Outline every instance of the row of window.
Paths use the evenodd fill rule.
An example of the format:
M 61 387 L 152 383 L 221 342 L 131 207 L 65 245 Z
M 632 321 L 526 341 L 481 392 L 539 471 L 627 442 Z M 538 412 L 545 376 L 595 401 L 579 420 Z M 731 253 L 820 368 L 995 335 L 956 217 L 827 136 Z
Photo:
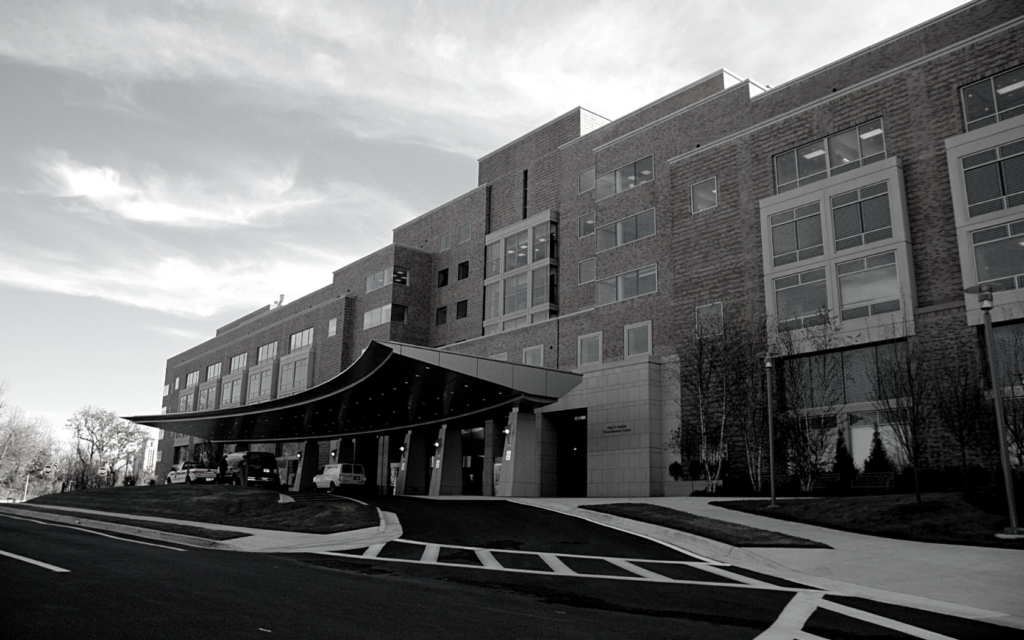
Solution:
M 525 230 L 509 236 L 500 241 L 489 244 L 485 247 L 485 279 L 518 269 L 527 265 L 551 258 L 557 258 L 557 223 L 550 221 L 535 225 L 531 230 Z M 501 252 L 504 245 L 504 253 Z
M 408 286 L 409 270 L 403 267 L 397 266 L 390 266 L 382 270 L 366 276 L 366 294 L 390 284 L 396 284 L 404 286 Z
M 458 233 L 457 240 L 459 244 L 467 242 L 471 239 L 471 223 L 466 223 L 459 226 L 457 232 Z M 447 231 L 438 236 L 438 252 L 450 249 L 451 245 L 451 231 Z
M 624 330 L 624 353 L 626 357 L 642 355 L 651 353 L 652 344 L 651 335 L 651 322 L 644 322 L 625 326 Z M 603 358 L 602 332 L 578 336 L 577 343 L 578 362 L 579 366 L 601 363 Z
M 993 148 L 961 158 L 967 199 L 969 217 L 974 217 L 1006 209 L 1024 204 L 1024 139 Z
M 457 279 L 460 281 L 469 278 L 469 261 L 465 261 L 457 264 Z M 438 270 L 437 283 L 438 288 L 442 288 L 448 285 L 449 279 L 449 268 Z
M 961 92 L 967 130 L 971 131 L 1024 113 L 1024 65 L 962 88 Z
M 380 307 L 369 310 L 364 313 L 363 328 L 365 330 L 390 322 L 399 323 L 405 323 L 407 316 L 407 307 L 403 305 L 389 303 Z
M 886 154 L 882 119 L 877 120 L 858 126 L 775 156 L 776 182 L 778 194 L 811 183 L 884 159 Z
M 447 323 L 448 311 L 447 306 L 437 307 L 435 314 L 435 323 L 437 327 Z M 468 317 L 468 300 L 461 300 L 456 303 L 456 320 L 463 319 Z

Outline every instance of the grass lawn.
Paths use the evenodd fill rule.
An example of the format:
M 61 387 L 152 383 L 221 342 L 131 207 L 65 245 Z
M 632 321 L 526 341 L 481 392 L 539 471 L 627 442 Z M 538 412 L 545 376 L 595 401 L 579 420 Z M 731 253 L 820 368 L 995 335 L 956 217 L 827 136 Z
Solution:
M 23 505 L 3 505 L 20 508 L 24 511 L 37 511 L 52 514 L 57 514 L 68 517 L 80 517 L 85 520 L 99 521 L 131 526 L 139 528 L 186 535 L 214 540 L 229 540 L 248 536 L 248 534 L 224 530 L 209 529 L 185 525 L 157 522 L 136 520 L 111 516 L 91 514 L 78 516 L 74 512 L 58 511 L 27 504 Z
M 380 522 L 375 508 L 344 500 L 278 504 L 279 493 L 267 490 L 223 485 L 196 485 L 192 484 L 119 487 L 50 494 L 26 502 L 25 507 L 53 505 L 136 515 L 143 515 L 254 528 L 322 534 L 339 532 L 377 526 Z M 147 526 L 136 522 L 134 526 Z
M 870 535 L 915 541 L 1024 549 L 1024 540 L 1011 541 L 998 539 L 993 535 L 1009 525 L 1008 517 L 989 513 L 969 504 L 959 493 L 936 493 L 922 495 L 923 503 L 919 508 L 913 495 L 897 494 L 833 497 L 793 500 L 779 500 L 777 509 L 768 508 L 769 501 L 764 499 L 713 502 L 714 505 L 760 515 Z
M 638 503 L 614 503 L 583 506 L 587 509 L 673 529 L 725 543 L 737 547 L 831 548 L 826 545 L 812 541 L 783 534 L 749 527 L 694 515 L 661 506 Z

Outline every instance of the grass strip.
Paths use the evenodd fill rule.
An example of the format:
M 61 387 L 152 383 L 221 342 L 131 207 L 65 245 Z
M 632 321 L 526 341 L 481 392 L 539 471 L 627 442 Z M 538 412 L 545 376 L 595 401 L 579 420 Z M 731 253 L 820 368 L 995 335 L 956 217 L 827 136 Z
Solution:
M 81 516 L 73 512 L 51 510 L 41 507 L 36 507 L 27 505 L 8 505 L 27 512 L 31 511 L 89 520 L 106 522 L 146 529 L 185 535 L 219 541 L 234 539 L 248 536 L 250 534 L 232 531 L 211 529 L 168 523 L 120 518 L 112 516 L 91 514 Z
M 914 494 L 892 494 L 869 496 L 838 496 L 793 500 L 779 500 L 775 509 L 768 508 L 769 502 L 765 499 L 711 502 L 716 506 L 768 517 L 869 535 L 914 541 L 977 546 L 1024 549 L 1024 540 L 1000 540 L 994 536 L 1008 526 L 1008 517 L 986 512 L 966 501 L 960 493 L 936 493 L 922 495 L 923 505 L 917 505 Z
M 120 514 L 141 515 L 253 528 L 319 534 L 327 534 L 378 526 L 379 518 L 375 508 L 354 502 L 341 500 L 279 503 L 279 492 L 228 485 L 197 485 L 193 484 L 120 487 L 50 494 L 28 501 L 27 505 L 72 507 Z
M 641 503 L 614 503 L 610 504 L 587 505 L 582 508 L 673 529 L 739 547 L 831 548 L 826 545 L 813 541 L 775 532 L 763 530 L 695 515 L 657 505 Z

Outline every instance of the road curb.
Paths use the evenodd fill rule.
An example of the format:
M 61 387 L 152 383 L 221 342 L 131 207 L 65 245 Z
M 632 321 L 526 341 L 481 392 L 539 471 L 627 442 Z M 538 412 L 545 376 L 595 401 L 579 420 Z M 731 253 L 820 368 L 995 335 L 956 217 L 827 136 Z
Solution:
M 114 532 L 149 539 L 203 548 L 226 550 L 235 550 L 221 541 L 175 533 L 98 520 L 93 520 L 86 517 L 61 515 L 34 509 L 13 509 L 0 506 L 0 513 L 20 517 L 29 517 L 56 522 L 69 525 L 80 525 L 95 529 Z

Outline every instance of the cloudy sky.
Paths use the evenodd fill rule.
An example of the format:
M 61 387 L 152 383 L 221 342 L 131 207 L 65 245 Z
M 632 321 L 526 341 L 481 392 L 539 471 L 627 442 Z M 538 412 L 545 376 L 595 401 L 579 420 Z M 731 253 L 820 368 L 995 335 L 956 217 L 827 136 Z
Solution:
M 7 401 L 60 427 L 82 405 L 97 405 L 125 415 L 159 412 L 166 359 L 213 335 L 216 328 L 285 294 L 286 302 L 329 283 L 332 271 L 390 242 L 392 228 L 476 186 L 476 158 L 578 105 L 614 119 L 721 67 L 774 86 L 963 4 L 961 0 L 808 0 L 540 1 L 320 2 L 313 0 L 97 1 L 0 0 L 0 379 L 8 382 Z

